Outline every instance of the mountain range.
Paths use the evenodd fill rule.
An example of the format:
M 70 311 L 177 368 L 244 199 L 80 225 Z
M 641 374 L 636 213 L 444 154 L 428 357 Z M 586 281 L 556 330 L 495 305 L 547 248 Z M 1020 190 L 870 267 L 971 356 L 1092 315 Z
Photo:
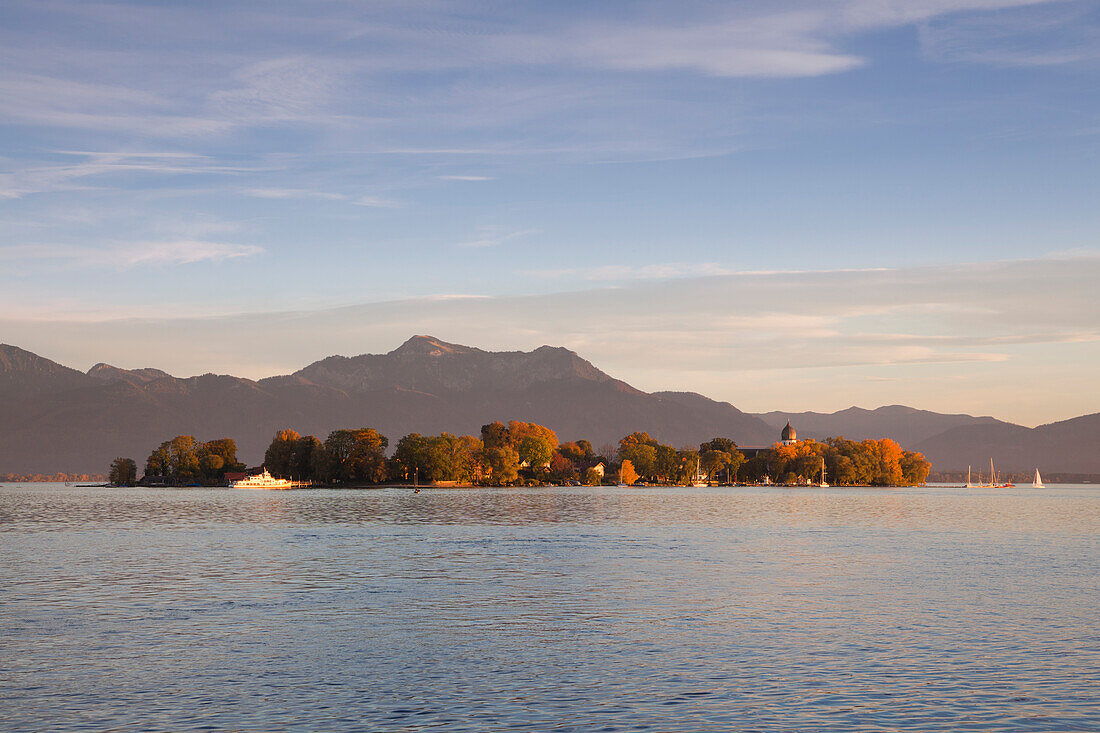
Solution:
M 841 435 L 854 440 L 883 437 L 891 437 L 908 449 L 923 453 L 932 463 L 935 471 L 965 471 L 970 465 L 976 470 L 985 468 L 992 457 L 998 469 L 1010 472 L 1029 472 L 1036 467 L 1046 467 L 1051 472 L 1090 474 L 1100 472 L 1100 412 L 1031 428 L 999 420 L 988 416 L 978 417 L 962 414 L 942 414 L 899 405 L 893 405 L 871 410 L 855 407 L 829 414 L 812 412 L 770 412 L 755 415 L 775 428 L 780 428 L 788 421 L 797 426 L 799 438 L 822 438 Z
M 679 448 L 724 435 L 745 446 L 771 445 L 788 418 L 803 437 L 896 438 L 905 448 L 923 451 L 937 470 L 958 469 L 993 458 L 1005 470 L 1026 470 L 1037 465 L 1060 471 L 1100 472 L 1097 439 L 1100 434 L 1100 414 L 1031 429 L 985 417 L 939 414 L 898 406 L 867 410 L 854 408 L 829 415 L 814 413 L 746 414 L 732 405 L 689 392 L 643 392 L 607 374 L 566 348 L 544 346 L 529 352 L 491 352 L 416 335 L 390 353 L 326 357 L 291 374 L 256 380 L 210 374 L 182 379 L 153 368 L 127 370 L 101 363 L 83 373 L 14 346 L 0 345 L 0 473 L 102 472 L 114 457 L 129 456 L 141 463 L 157 444 L 178 434 L 191 434 L 202 440 L 231 436 L 237 441 L 241 460 L 257 465 L 276 430 L 288 427 L 323 438 L 335 428 L 370 426 L 395 441 L 409 432 L 477 434 L 483 424 L 496 420 L 524 420 L 552 427 L 562 440 L 588 439 L 598 448 L 638 429 Z

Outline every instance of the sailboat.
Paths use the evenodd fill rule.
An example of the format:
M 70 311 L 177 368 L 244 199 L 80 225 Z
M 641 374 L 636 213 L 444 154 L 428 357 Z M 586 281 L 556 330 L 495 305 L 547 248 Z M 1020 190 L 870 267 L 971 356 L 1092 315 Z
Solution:
M 1043 483 L 1038 469 L 1036 468 L 1032 486 L 1035 488 L 1045 488 Z
M 822 488 L 828 488 L 830 485 L 826 482 L 826 478 L 825 463 L 823 456 L 821 462 L 821 480 L 818 486 Z
M 1014 483 L 1008 482 L 998 483 L 996 474 L 993 463 L 993 458 L 990 459 L 991 475 L 991 481 L 988 488 L 1010 488 L 1014 487 Z
M 979 487 L 972 482 L 971 473 L 971 466 L 968 465 L 968 474 L 966 483 L 964 488 L 976 488 Z
M 707 487 L 710 483 L 703 478 L 700 469 L 700 462 L 697 456 L 697 465 L 695 474 L 692 480 L 692 487 Z

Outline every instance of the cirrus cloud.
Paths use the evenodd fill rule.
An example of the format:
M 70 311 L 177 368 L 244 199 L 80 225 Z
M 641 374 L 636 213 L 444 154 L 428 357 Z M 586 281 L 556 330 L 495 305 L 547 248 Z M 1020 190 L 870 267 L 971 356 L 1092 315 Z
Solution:
M 265 252 L 264 248 L 256 245 L 235 244 L 195 240 L 174 240 L 137 242 L 92 248 L 63 245 L 14 245 L 0 248 L 0 261 L 25 261 L 44 260 L 61 262 L 69 266 L 127 269 L 146 266 L 163 266 L 192 264 L 206 261 L 215 262 L 257 255 Z

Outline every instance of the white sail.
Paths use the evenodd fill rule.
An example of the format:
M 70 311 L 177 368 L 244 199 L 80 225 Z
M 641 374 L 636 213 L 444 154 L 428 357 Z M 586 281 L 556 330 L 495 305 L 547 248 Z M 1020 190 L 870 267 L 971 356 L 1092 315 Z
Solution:
M 1036 467 L 1033 483 L 1033 488 L 1045 488 L 1040 475 L 1039 471 Z

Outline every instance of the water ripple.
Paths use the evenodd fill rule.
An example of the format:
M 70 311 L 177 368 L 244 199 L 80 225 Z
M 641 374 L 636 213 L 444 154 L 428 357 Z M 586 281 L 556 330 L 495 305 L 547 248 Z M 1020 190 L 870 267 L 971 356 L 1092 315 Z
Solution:
M 4 731 L 82 730 L 703 731 L 745 730 L 1100 731 L 1100 626 L 1095 609 L 1100 593 L 1100 494 L 1083 488 L 1038 492 L 666 490 L 656 489 L 314 491 L 273 494 L 208 490 L 115 490 L 11 485 L 0 488 L 0 695 Z

